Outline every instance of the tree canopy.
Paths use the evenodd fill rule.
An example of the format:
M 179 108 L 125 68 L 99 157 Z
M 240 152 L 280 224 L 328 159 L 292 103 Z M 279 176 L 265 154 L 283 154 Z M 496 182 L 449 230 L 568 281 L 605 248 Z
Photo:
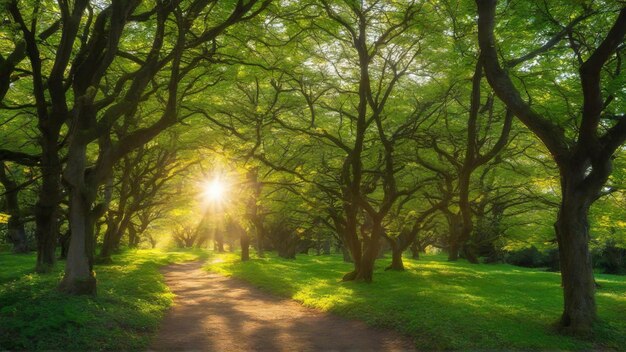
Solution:
M 414 257 L 426 250 L 447 252 L 450 262 L 463 258 L 472 263 L 508 261 L 530 247 L 544 255 L 543 265 L 561 271 L 565 305 L 559 326 L 574 333 L 589 332 L 596 317 L 594 265 L 618 272 L 626 267 L 610 253 L 626 252 L 624 143 L 626 139 L 626 77 L 622 68 L 626 44 L 626 5 L 623 1 L 369 0 L 206 0 L 94 1 L 0 0 L 0 150 L 1 230 L 15 251 L 37 250 L 37 270 L 46 271 L 55 265 L 57 246 L 66 262 L 60 289 L 71 294 L 96 294 L 94 261 L 108 262 L 119 248 L 157 245 L 204 246 L 213 241 L 215 250 L 240 247 L 242 260 L 248 260 L 251 245 L 260 257 L 268 249 L 292 260 L 301 251 L 341 251 L 354 268 L 342 280 L 373 281 L 375 260 L 389 250 L 393 259 L 390 270 L 404 270 L 401 253 L 410 249 Z

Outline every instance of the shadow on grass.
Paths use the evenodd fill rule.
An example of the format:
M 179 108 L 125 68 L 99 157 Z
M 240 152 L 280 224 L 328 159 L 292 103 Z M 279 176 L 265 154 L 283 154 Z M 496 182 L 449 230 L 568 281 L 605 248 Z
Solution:
M 76 297 L 63 294 L 55 289 L 61 277 L 63 265 L 58 265 L 52 273 L 43 275 L 29 274 L 0 286 L 0 350 L 116 350 L 141 349 L 146 347 L 149 339 L 156 330 L 165 310 L 171 305 L 173 296 L 163 282 L 159 267 L 170 262 L 196 260 L 206 255 L 187 251 L 170 253 L 147 250 L 136 250 L 113 256 L 114 264 L 95 267 L 98 283 L 98 297 Z
M 562 293 L 558 274 L 514 267 L 509 265 L 473 265 L 462 262 L 450 263 L 437 258 L 417 261 L 406 259 L 406 272 L 383 272 L 390 259 L 380 260 L 376 266 L 374 282 L 370 284 L 340 282 L 341 275 L 351 270 L 351 264 L 343 263 L 338 256 L 319 257 L 301 256 L 295 261 L 287 261 L 272 257 L 241 263 L 230 257 L 209 265 L 209 269 L 239 277 L 267 290 L 299 301 L 308 306 L 335 312 L 341 315 L 366 321 L 369 325 L 390 327 L 414 337 L 418 348 L 427 349 L 556 349 L 623 348 L 626 344 L 626 318 L 611 311 L 626 311 L 626 280 L 616 278 L 606 289 L 617 294 L 598 293 L 598 302 L 601 321 L 597 326 L 595 340 L 581 340 L 556 334 L 550 327 L 559 316 L 562 308 Z
M 18 254 L 8 253 L 10 252 L 2 253 L 0 251 L 0 285 L 18 279 L 23 276 L 34 272 L 36 257 L 35 253 Z

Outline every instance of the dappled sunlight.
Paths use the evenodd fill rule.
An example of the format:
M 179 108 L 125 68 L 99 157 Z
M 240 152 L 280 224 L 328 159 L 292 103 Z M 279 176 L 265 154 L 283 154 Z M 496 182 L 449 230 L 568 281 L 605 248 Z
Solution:
M 206 255 L 198 251 L 167 252 L 159 250 L 131 250 L 119 255 L 114 255 L 114 265 L 96 265 L 97 275 L 99 282 L 98 294 L 96 298 L 85 296 L 75 297 L 66 295 L 51 289 L 60 278 L 62 267 L 49 274 L 31 274 L 23 276 L 8 284 L 0 285 L 0 300 L 2 304 L 2 313 L 0 317 L 1 334 L 14 332 L 19 330 L 22 338 L 11 340 L 18 346 L 23 346 L 15 350 L 47 350 L 52 346 L 60 346 L 56 349 L 84 350 L 86 346 L 98 346 L 98 349 L 107 350 L 119 349 L 134 350 L 142 349 L 147 339 L 157 328 L 166 308 L 171 305 L 174 296 L 164 284 L 159 270 L 160 266 L 175 261 L 195 260 Z M 34 256 L 23 256 L 31 261 L 27 267 L 32 268 L 35 260 Z M 42 322 L 40 318 L 42 314 L 53 318 Z M 102 330 L 106 330 L 110 334 L 103 335 Z M 0 274 L 4 268 L 0 265 Z M 9 316 L 5 315 L 9 312 L 14 312 Z
M 338 281 L 342 274 L 351 270 L 352 264 L 342 262 L 339 256 L 300 256 L 294 261 L 287 262 L 270 254 L 266 258 L 245 263 L 237 262 L 237 256 L 226 254 L 224 262 L 208 265 L 207 269 L 244 278 L 255 285 L 301 302 L 307 306 L 334 312 L 350 317 L 358 317 L 373 325 L 392 326 L 413 335 L 418 334 L 422 342 L 431 341 L 425 345 L 448 349 L 458 346 L 474 346 L 478 348 L 503 348 L 509 344 L 522 343 L 529 348 L 545 348 L 566 349 L 575 348 L 582 342 L 552 333 L 548 328 L 563 307 L 558 274 L 514 267 L 507 265 L 475 265 L 448 262 L 426 256 L 420 260 L 405 259 L 406 272 L 383 272 L 389 259 L 378 260 L 376 268 L 376 280 L 370 284 Z M 626 300 L 616 292 L 604 292 L 598 291 L 598 305 L 626 305 Z
M 517 0 L 419 1 L 412 0 L 274 1 L 0 0 L 3 12 L 0 39 L 0 350 L 146 350 L 167 309 L 181 315 L 172 323 L 169 350 L 328 350 L 373 349 L 384 346 L 383 339 L 350 335 L 352 331 L 323 318 L 290 321 L 288 305 L 304 317 L 318 309 L 412 336 L 419 350 L 590 350 L 626 348 L 626 275 L 626 101 L 626 0 L 578 1 Z M 311 336 L 337 339 L 322 348 L 312 343 Z

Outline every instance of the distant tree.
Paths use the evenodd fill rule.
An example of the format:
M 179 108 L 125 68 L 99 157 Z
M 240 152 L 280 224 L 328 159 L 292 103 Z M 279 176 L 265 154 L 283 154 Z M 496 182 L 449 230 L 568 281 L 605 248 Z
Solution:
M 0 183 L 4 188 L 2 196 L 4 203 L 1 208 L 9 217 L 7 224 L 7 230 L 8 240 L 13 244 L 13 252 L 18 253 L 25 253 L 29 251 L 26 233 L 24 225 L 24 217 L 20 208 L 19 193 L 20 189 L 24 187 L 17 183 L 9 168 L 4 162 L 0 161 Z

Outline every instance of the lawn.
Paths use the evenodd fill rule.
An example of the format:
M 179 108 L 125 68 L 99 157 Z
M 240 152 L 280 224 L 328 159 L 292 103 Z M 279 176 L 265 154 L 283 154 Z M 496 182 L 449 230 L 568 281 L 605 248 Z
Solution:
M 0 252 L 0 350 L 129 350 L 146 349 L 166 310 L 172 303 L 173 295 L 165 284 L 158 268 L 169 263 L 193 260 L 206 256 L 205 252 L 190 251 L 165 252 L 158 250 L 133 250 L 113 257 L 114 264 L 95 266 L 98 283 L 98 294 L 96 298 L 68 296 L 57 291 L 56 286 L 61 277 L 64 263 L 59 263 L 54 272 L 47 274 L 37 274 L 33 272 L 36 255 L 16 255 Z
M 378 260 L 374 283 L 339 282 L 342 275 L 351 269 L 351 265 L 342 262 L 340 256 L 300 256 L 295 260 L 284 260 L 269 254 L 265 259 L 256 259 L 243 263 L 233 254 L 221 254 L 208 261 L 207 269 L 247 280 L 256 286 L 280 295 L 293 298 L 307 306 L 362 320 L 373 326 L 393 328 L 414 338 L 418 349 L 425 350 L 440 349 L 539 349 L 543 350 L 624 349 L 626 345 L 626 276 L 597 275 L 597 281 L 603 287 L 596 293 L 600 320 L 595 328 L 595 335 L 588 339 L 578 339 L 557 334 L 552 327 L 563 307 L 559 274 L 507 265 L 474 265 L 464 262 L 448 263 L 443 256 L 425 256 L 421 261 L 405 259 L 406 272 L 384 272 L 383 268 L 389 263 L 389 259 Z

